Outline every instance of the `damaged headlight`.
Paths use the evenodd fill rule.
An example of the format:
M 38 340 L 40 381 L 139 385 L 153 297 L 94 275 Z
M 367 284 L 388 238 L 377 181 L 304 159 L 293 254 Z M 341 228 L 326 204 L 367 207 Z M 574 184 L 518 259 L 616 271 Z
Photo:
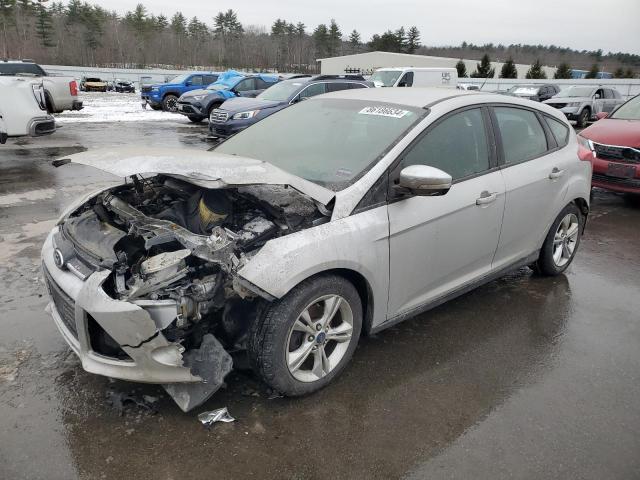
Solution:
M 233 120 L 238 120 L 249 119 L 254 117 L 261 111 L 259 110 L 251 110 L 253 111 L 248 111 L 236 113 L 232 117 Z

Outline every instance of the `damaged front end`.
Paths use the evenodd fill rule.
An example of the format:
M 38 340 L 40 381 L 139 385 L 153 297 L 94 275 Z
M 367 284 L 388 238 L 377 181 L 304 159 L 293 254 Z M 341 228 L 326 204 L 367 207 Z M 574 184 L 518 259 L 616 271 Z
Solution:
M 211 189 L 196 185 L 183 178 L 160 174 L 147 179 L 133 174 L 126 183 L 97 194 L 62 218 L 43 247 L 43 269 L 51 297 L 51 312 L 63 336 L 80 357 L 86 371 L 122 379 L 161 384 L 185 412 L 207 400 L 221 386 L 235 359 L 245 354 L 249 327 L 271 297 L 240 278 L 237 273 L 267 241 L 329 221 L 328 208 L 299 191 L 280 185 L 250 185 Z

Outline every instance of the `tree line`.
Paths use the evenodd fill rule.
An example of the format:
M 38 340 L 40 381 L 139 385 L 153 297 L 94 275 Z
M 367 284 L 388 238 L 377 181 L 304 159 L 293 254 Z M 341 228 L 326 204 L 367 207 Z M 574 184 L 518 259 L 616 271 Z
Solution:
M 481 58 L 474 71 L 468 74 L 465 62 L 461 59 L 455 65 L 457 72 L 459 78 L 495 78 L 495 69 L 492 65 L 489 55 L 485 53 Z M 516 63 L 510 56 L 502 65 L 498 78 L 510 79 L 514 79 L 518 78 Z M 525 76 L 526 79 L 547 79 L 547 75 L 539 58 L 537 58 L 531 65 Z M 572 79 L 572 66 L 567 62 L 563 62 L 558 65 L 553 77 L 555 79 Z M 613 78 L 634 78 L 634 71 L 630 68 L 625 69 L 618 67 L 613 74 Z M 598 64 L 594 63 L 583 78 L 592 79 L 597 78 L 601 70 Z
M 152 13 L 141 3 L 134 10 L 119 14 L 81 0 L 58 1 L 40 0 L 0 0 L 0 55 L 4 58 L 31 58 L 43 64 L 62 64 L 84 66 L 139 68 L 152 67 L 182 68 L 189 67 L 205 67 L 214 69 L 237 68 L 250 70 L 313 73 L 317 71 L 316 59 L 370 51 L 381 51 L 422 54 L 481 60 L 477 75 L 488 75 L 491 69 L 489 64 L 486 73 L 483 56 L 494 55 L 498 58 L 507 58 L 504 69 L 509 62 L 555 65 L 570 64 L 575 68 L 592 68 L 614 69 L 623 76 L 640 69 L 640 55 L 581 51 L 553 46 L 503 45 L 484 44 L 480 46 L 465 42 L 455 47 L 430 47 L 421 45 L 421 34 L 416 26 L 404 27 L 374 35 L 366 42 L 356 29 L 344 35 L 336 20 L 310 28 L 302 22 L 278 18 L 270 27 L 242 24 L 236 12 L 229 10 L 219 13 L 208 22 L 195 17 L 187 18 L 180 11 L 169 17 Z M 508 66 L 505 75 L 513 75 Z

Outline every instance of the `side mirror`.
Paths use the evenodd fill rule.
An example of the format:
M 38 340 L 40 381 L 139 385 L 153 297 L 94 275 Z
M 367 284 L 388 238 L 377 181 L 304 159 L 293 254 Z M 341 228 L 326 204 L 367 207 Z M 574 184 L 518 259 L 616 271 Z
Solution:
M 600 112 L 596 114 L 596 118 L 599 120 L 601 120 L 608 117 L 608 113 L 606 112 Z
M 452 184 L 452 177 L 445 172 L 434 167 L 423 165 L 411 165 L 401 169 L 398 187 L 401 189 L 408 190 L 411 194 L 420 196 L 439 195 L 447 193 Z
M 595 94 L 594 97 L 596 100 L 601 98 L 600 94 Z

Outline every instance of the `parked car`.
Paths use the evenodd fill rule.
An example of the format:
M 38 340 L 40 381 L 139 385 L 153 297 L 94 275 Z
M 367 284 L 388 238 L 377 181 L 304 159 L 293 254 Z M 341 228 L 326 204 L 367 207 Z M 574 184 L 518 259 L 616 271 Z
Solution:
M 613 88 L 598 86 L 573 86 L 561 91 L 549 100 L 543 102 L 562 111 L 569 120 L 575 120 L 578 127 L 582 128 L 586 126 L 588 122 L 596 119 L 597 114 L 602 112 L 609 113 L 616 107 L 624 102 L 619 92 Z
M 255 97 L 269 87 L 280 81 L 279 76 L 259 74 L 245 74 L 234 71 L 228 71 L 221 75 L 216 82 L 203 89 L 193 90 L 182 95 L 178 100 L 177 112 L 187 116 L 192 122 L 199 122 L 210 116 L 211 112 L 228 99 L 236 97 Z
M 148 105 L 154 110 L 177 111 L 178 98 L 185 93 L 194 90 L 200 89 L 215 82 L 218 78 L 220 74 L 216 72 L 192 72 L 177 76 L 167 83 L 155 84 L 141 88 L 141 96 L 143 109 Z
M 228 99 L 219 107 L 211 111 L 209 118 L 209 131 L 212 136 L 224 138 L 231 136 L 262 119 L 280 110 L 298 102 L 320 94 L 347 89 L 372 87 L 373 83 L 365 81 L 362 76 L 342 76 L 320 75 L 314 77 L 298 78 L 281 82 L 274 85 L 257 95 L 255 99 L 241 97 Z
M 25 136 L 39 136 L 53 133 L 57 127 L 54 118 L 47 112 L 45 91 L 41 78 L 0 76 L 0 104 L 2 108 L 3 128 L 7 137 Z
M 592 186 L 618 192 L 640 194 L 640 95 L 632 98 L 611 113 L 599 113 L 597 122 L 579 133 L 578 138 L 580 144 L 590 152 L 589 158 L 593 166 Z
M 454 68 L 426 68 L 404 67 L 396 67 L 394 68 L 381 68 L 375 71 L 369 79 L 377 87 L 418 87 L 439 86 L 456 87 L 458 80 L 457 70 Z
M 316 96 L 273 114 L 218 145 L 213 151 L 157 148 L 108 149 L 74 154 L 58 162 L 97 167 L 124 179 L 122 184 L 81 198 L 62 215 L 43 245 L 42 264 L 51 299 L 48 308 L 58 329 L 89 372 L 127 380 L 162 384 L 185 412 L 204 401 L 221 386 L 235 359 L 248 357 L 255 372 L 273 389 L 288 396 L 308 394 L 325 386 L 345 369 L 362 333 L 377 332 L 468 291 L 515 268 L 533 264 L 541 274 L 558 275 L 567 269 L 577 252 L 589 207 L 591 163 L 579 160 L 577 139 L 566 119 L 555 109 L 518 98 L 441 89 L 361 89 Z
M 41 79 L 43 85 L 47 110 L 50 113 L 60 113 L 66 110 L 80 110 L 84 107 L 82 101 L 78 100 L 78 85 L 75 78 L 67 76 L 54 76 L 49 74 L 39 65 L 31 61 L 15 60 L 4 60 L 0 62 L 0 76 L 29 76 Z
M 83 77 L 80 83 L 80 87 L 81 91 L 90 92 L 107 92 L 109 83 L 97 77 Z
M 518 85 L 514 85 L 502 93 L 527 99 L 534 101 L 541 102 L 549 99 L 556 95 L 560 92 L 560 86 L 553 84 L 522 84 Z
M 116 79 L 114 83 L 114 88 L 115 92 L 124 93 L 135 93 L 135 86 L 133 82 L 126 80 L 124 80 Z

